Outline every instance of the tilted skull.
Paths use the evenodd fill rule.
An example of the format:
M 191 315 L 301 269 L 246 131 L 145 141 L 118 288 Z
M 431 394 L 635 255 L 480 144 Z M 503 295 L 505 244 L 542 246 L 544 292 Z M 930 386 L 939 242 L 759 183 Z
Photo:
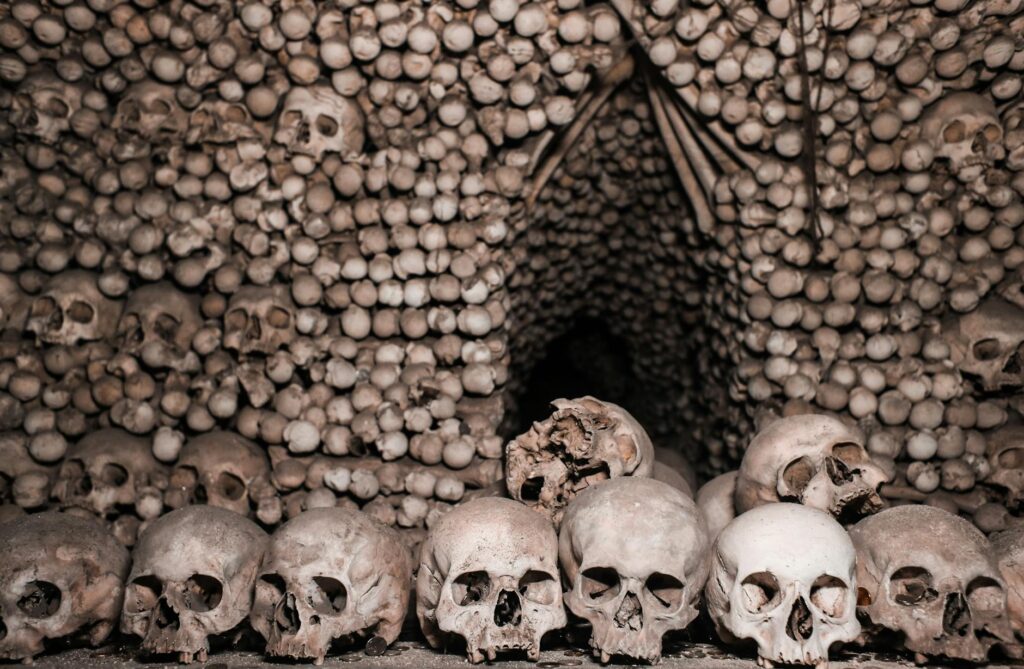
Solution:
M 168 506 L 177 508 L 190 504 L 205 504 L 228 509 L 243 515 L 251 515 L 251 495 L 257 487 L 268 488 L 270 480 L 270 464 L 266 452 L 250 440 L 236 433 L 221 431 L 213 431 L 191 438 L 182 449 L 170 477 L 170 482 L 166 499 Z
M 59 469 L 52 494 L 64 506 L 80 507 L 100 515 L 115 511 L 117 507 L 134 505 L 140 489 L 146 487 L 167 488 L 167 469 L 154 458 L 149 441 L 117 428 L 105 428 L 90 433 L 70 447 Z
M 587 396 L 576 400 L 558 399 L 551 403 L 556 409 L 548 419 L 534 423 L 530 430 L 508 443 L 506 450 L 506 483 L 510 496 L 549 516 L 558 527 L 566 505 L 581 491 L 601 481 L 622 476 L 651 477 L 654 469 L 654 448 L 645 430 L 624 408 Z
M 322 664 L 333 643 L 339 641 L 350 642 L 363 637 L 380 637 L 389 645 L 399 636 L 408 609 L 412 566 L 408 550 L 397 532 L 358 510 L 329 507 L 308 510 L 289 520 L 272 535 L 255 587 L 255 600 L 250 618 L 252 625 L 266 640 L 266 653 L 279 657 L 312 658 L 317 665 Z
M 177 653 L 181 662 L 205 661 L 210 648 L 209 637 L 227 633 L 246 620 L 252 606 L 254 581 L 268 541 L 268 535 L 251 520 L 229 510 L 208 506 L 190 506 L 159 517 L 144 529 L 132 554 L 133 562 L 126 588 L 121 623 L 122 632 L 142 637 L 142 649 L 150 653 Z
M 1010 646 L 1015 658 L 1019 658 L 1024 640 L 1024 525 L 1015 527 L 993 535 L 991 541 L 1000 573 L 1006 584 L 1007 611 L 1015 637 L 1015 643 Z
M 81 106 L 83 88 L 79 85 L 69 83 L 59 78 L 48 69 L 41 68 L 33 71 L 23 79 L 11 101 L 10 120 L 15 129 L 24 134 L 36 138 L 46 144 L 54 145 L 58 142 L 62 134 L 69 130 L 71 117 Z
M 274 141 L 285 146 L 291 153 L 310 156 L 319 161 L 325 152 L 340 153 L 342 158 L 355 156 L 362 152 L 364 143 L 364 118 L 362 112 L 355 102 L 339 94 L 328 85 L 314 85 L 307 87 L 293 87 L 285 98 L 277 123 L 274 135 Z
M 174 87 L 149 79 L 145 79 L 131 85 L 124 93 L 118 103 L 111 125 L 113 129 L 128 132 L 144 140 L 155 143 L 180 142 L 188 128 L 189 114 L 177 101 Z
M 165 360 L 169 363 L 186 355 L 191 347 L 192 339 L 202 326 L 198 297 L 184 293 L 167 281 L 139 287 L 132 292 L 126 303 L 118 328 L 118 335 L 122 350 L 133 353 L 140 351 L 147 362 Z
M 50 278 L 41 294 L 32 301 L 26 329 L 36 334 L 39 340 L 46 343 L 72 346 L 82 341 L 94 341 L 110 338 L 115 332 L 122 307 L 120 302 L 107 298 L 98 290 L 96 274 L 82 270 L 72 270 L 57 274 Z
M 739 471 L 732 471 L 720 475 L 709 481 L 698 490 L 695 501 L 702 514 L 707 525 L 709 536 L 712 540 L 732 521 L 736 514 L 734 501 L 736 481 Z
M 291 299 L 286 286 L 276 285 L 272 287 L 247 286 L 240 289 L 231 297 L 225 317 L 224 346 L 242 353 L 259 352 L 269 354 L 290 343 L 295 337 L 295 306 Z
M 559 534 L 559 557 L 566 583 L 572 588 L 564 597 L 569 610 L 592 623 L 590 646 L 605 664 L 616 654 L 656 663 L 661 658 L 662 638 L 667 632 L 685 628 L 698 614 L 697 604 L 709 572 L 710 545 L 704 520 L 693 501 L 680 490 L 655 479 L 626 477 L 611 480 L 581 492 L 568 506 Z
M 875 628 L 865 630 L 869 636 L 882 635 L 886 630 L 902 633 L 904 646 L 921 658 L 937 656 L 983 662 L 994 643 L 1013 641 L 1008 615 L 1006 587 L 994 558 L 992 546 L 983 534 L 969 522 L 949 512 L 928 505 L 906 505 L 891 508 L 864 519 L 849 530 L 858 558 L 858 608 Z
M 991 473 L 985 480 L 1006 490 L 1007 495 L 1006 504 L 1011 507 L 1019 507 L 1024 500 L 1024 425 L 1016 424 L 1002 426 L 986 434 L 986 443 Z
M 129 552 L 95 519 L 56 512 L 44 512 L 20 517 L 0 525 L 0 630 L 0 658 L 27 660 L 44 651 L 44 641 L 67 638 L 84 640 L 95 646 L 104 641 L 116 627 L 130 563 Z
M 971 182 L 982 176 L 986 170 L 1004 157 L 1003 128 L 991 99 L 973 92 L 957 92 L 940 98 L 923 116 L 921 128 L 921 137 L 930 141 L 935 150 L 936 157 L 948 160 L 952 171 L 961 182 Z
M 962 373 L 973 376 L 984 391 L 989 392 L 1024 387 L 1024 310 L 1000 297 L 991 296 L 982 301 L 975 310 L 964 314 L 949 314 L 942 324 L 943 337 L 950 348 L 952 361 Z
M 531 660 L 539 659 L 541 639 L 546 632 L 563 627 L 566 621 L 558 575 L 558 543 L 554 528 L 547 518 L 512 500 L 487 496 L 460 504 L 436 521 L 422 545 L 416 587 L 417 614 L 424 634 L 432 647 L 443 647 L 450 636 L 463 637 L 470 662 L 494 659 L 499 651 L 524 649 Z
M 855 551 L 847 533 L 833 517 L 817 509 L 790 503 L 773 503 L 761 506 L 738 516 L 719 534 L 712 552 L 712 565 L 705 592 L 708 611 L 721 637 L 728 642 L 752 641 L 757 644 L 759 665 L 770 668 L 775 663 L 825 666 L 833 644 L 853 641 L 862 631 L 856 617 L 856 598 Z

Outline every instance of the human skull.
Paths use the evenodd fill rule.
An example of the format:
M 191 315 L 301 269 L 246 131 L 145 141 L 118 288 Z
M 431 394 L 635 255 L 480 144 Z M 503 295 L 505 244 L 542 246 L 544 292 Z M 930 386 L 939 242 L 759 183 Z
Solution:
M 921 135 L 933 145 L 936 157 L 949 160 L 951 169 L 960 181 L 967 183 L 974 181 L 983 175 L 986 170 L 1004 157 L 1003 128 L 992 101 L 987 97 L 971 92 L 958 92 L 943 97 L 928 109 L 922 120 Z
M 731 471 L 720 475 L 705 484 L 698 490 L 695 501 L 702 514 L 707 525 L 709 536 L 712 540 L 732 521 L 736 514 L 734 501 L 736 481 L 739 471 Z
M 858 523 L 849 531 L 858 555 L 858 608 L 877 629 L 868 634 L 889 630 L 902 633 L 904 646 L 922 657 L 943 656 L 954 659 L 984 661 L 991 646 L 1000 641 L 1013 641 L 1006 609 L 1007 601 L 1006 588 L 993 555 L 993 547 L 982 533 L 969 522 L 949 512 L 928 505 L 906 505 L 887 509 Z
M 266 533 L 252 521 L 231 511 L 211 506 L 191 506 L 168 513 L 154 520 L 142 533 L 133 552 L 133 565 L 127 582 L 121 622 L 121 631 L 143 637 L 142 648 L 149 653 L 178 653 L 180 662 L 189 663 L 194 658 L 205 662 L 210 646 L 208 637 L 229 632 L 246 619 L 252 606 L 254 581 L 268 541 Z
M 856 613 L 855 551 L 848 535 L 841 525 L 830 515 L 814 508 L 790 503 L 771 503 L 756 508 L 736 517 L 718 536 L 713 551 L 711 572 L 705 591 L 708 611 L 721 637 L 730 642 L 749 640 L 757 644 L 760 666 L 769 667 L 776 663 L 824 666 L 832 645 L 854 640 L 861 633 Z
M 1021 171 L 1024 167 L 1024 100 L 1010 106 L 1002 111 L 1002 117 L 1004 132 L 1004 143 L 1007 151 L 1006 166 L 1013 171 Z
M 80 108 L 83 91 L 81 87 L 64 81 L 46 69 L 38 69 L 25 77 L 11 101 L 10 122 L 19 132 L 35 138 L 46 144 L 55 145 L 63 133 L 69 130 L 71 117 Z
M 1000 573 L 1006 584 L 1007 611 L 1017 642 L 1013 645 L 1019 648 L 1024 637 L 1024 526 L 1017 526 L 992 536 L 991 541 Z
M 270 131 L 264 132 L 264 125 L 254 120 L 245 105 L 239 102 L 232 103 L 217 97 L 205 100 L 189 115 L 185 139 L 187 143 L 232 144 L 248 139 L 254 139 L 266 144 L 270 137 L 263 137 Z
M 237 291 L 230 300 L 225 318 L 224 344 L 225 348 L 237 350 L 242 353 L 260 352 L 270 354 L 287 344 L 295 337 L 295 307 L 285 286 L 246 286 Z
M 473 663 L 494 659 L 499 651 L 523 649 L 531 660 L 539 659 L 541 637 L 547 632 L 565 626 L 566 620 L 558 577 L 558 543 L 554 528 L 547 518 L 512 500 L 504 498 L 487 497 L 472 500 L 457 506 L 435 522 L 421 548 L 416 587 L 417 613 L 423 633 L 433 648 L 443 647 L 449 635 L 461 636 L 465 640 L 468 657 Z
M 1024 425 L 1015 425 L 1006 425 L 986 434 L 986 444 L 991 472 L 985 481 L 1007 490 L 1006 505 L 1017 508 L 1024 500 Z
M 559 556 L 565 579 L 572 589 L 564 597 L 569 610 L 592 624 L 591 648 L 606 664 L 614 654 L 656 663 L 660 659 L 663 634 L 686 627 L 698 614 L 697 604 L 709 571 L 709 541 L 705 524 L 694 502 L 680 490 L 655 479 L 626 477 L 614 479 L 581 492 L 568 506 L 559 534 Z
M 142 286 L 133 291 L 126 303 L 118 328 L 118 336 L 121 342 L 121 349 L 128 352 L 141 352 L 146 360 L 164 360 L 171 361 L 182 357 L 190 350 L 192 339 L 203 325 L 197 297 L 183 293 L 167 281 Z
M 177 101 L 174 87 L 149 79 L 145 79 L 131 85 L 125 92 L 118 103 L 111 125 L 113 129 L 127 132 L 154 143 L 179 142 L 183 139 L 188 126 L 188 113 Z
M 40 341 L 50 344 L 75 345 L 82 341 L 95 341 L 111 337 L 115 331 L 122 307 L 122 303 L 107 298 L 98 290 L 96 274 L 81 270 L 72 270 L 57 274 L 50 278 L 41 294 L 33 300 L 27 324 L 28 330 L 36 334 Z
M 951 350 L 951 359 L 960 371 L 976 378 L 983 391 L 992 392 L 1024 386 L 1024 310 L 1000 297 L 991 296 L 980 303 L 977 308 L 967 314 L 950 314 L 943 322 L 942 330 L 944 338 Z
M 171 474 L 167 498 L 168 506 L 176 508 L 191 504 L 206 504 L 231 510 L 242 515 L 251 515 L 250 495 L 257 486 L 268 487 L 270 479 L 270 465 L 266 452 L 250 440 L 235 433 L 222 431 L 212 431 L 192 438 L 182 449 L 174 469 Z
M 339 94 L 326 84 L 306 87 L 295 87 L 290 90 L 284 101 L 277 123 L 273 141 L 286 146 L 291 153 L 310 156 L 319 161 L 325 152 L 340 153 L 342 158 L 356 156 L 362 152 L 364 143 L 364 116 L 355 102 Z
M 329 507 L 308 510 L 285 523 L 272 536 L 256 583 L 254 604 L 250 619 L 253 626 L 267 641 L 267 653 L 278 657 L 313 658 L 317 666 L 322 663 L 333 642 L 368 636 L 380 637 L 389 645 L 399 636 L 408 608 L 412 569 L 409 553 L 397 532 L 358 510 Z
M 510 442 L 507 447 L 506 483 L 510 496 L 549 516 L 558 527 L 565 507 L 574 496 L 587 487 L 610 478 L 625 476 L 651 477 L 654 465 L 654 448 L 644 428 L 624 409 L 614 404 L 588 396 L 577 399 L 556 399 L 552 403 L 556 410 L 544 421 L 534 423 L 530 430 Z
M 0 638 L 0 658 L 27 660 L 44 651 L 44 641 L 49 639 L 78 638 L 98 646 L 116 627 L 130 562 L 129 552 L 95 519 L 56 512 L 45 512 L 23 516 L 0 524 L 0 626 L 4 634 Z
M 99 515 L 105 515 L 120 506 L 135 504 L 140 488 L 153 486 L 161 489 L 167 486 L 167 470 L 155 459 L 148 441 L 117 428 L 105 428 L 90 433 L 70 447 L 59 469 L 53 493 L 63 506 L 84 508 Z

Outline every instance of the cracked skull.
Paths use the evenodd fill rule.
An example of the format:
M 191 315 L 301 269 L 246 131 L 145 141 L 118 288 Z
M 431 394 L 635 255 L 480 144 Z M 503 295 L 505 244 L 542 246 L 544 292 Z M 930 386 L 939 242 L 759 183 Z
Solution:
M 972 311 L 963 315 L 950 314 L 943 323 L 943 336 L 951 350 L 951 359 L 961 372 L 975 377 L 982 390 L 992 392 L 1024 386 L 1024 310 L 1017 306 L 998 297 L 989 297 Z
M 954 659 L 985 661 L 991 646 L 1000 641 L 1012 641 L 1007 605 L 1006 589 L 994 558 L 992 546 L 981 532 L 969 522 L 944 510 L 924 505 L 908 505 L 891 508 L 861 521 L 849 531 L 858 555 L 858 608 L 875 627 L 868 635 L 878 635 L 886 630 L 902 633 L 904 647 L 924 657 L 943 656 Z
M 936 157 L 948 159 L 952 171 L 961 182 L 971 182 L 982 176 L 986 170 L 1004 157 L 1003 136 L 1003 126 L 990 99 L 972 92 L 958 92 L 943 97 L 930 108 L 923 118 L 921 129 L 922 137 L 930 141 L 935 150 Z
M 95 519 L 56 512 L 46 512 L 24 516 L 0 525 L 0 630 L 0 658 L 27 660 L 44 651 L 44 641 L 66 638 L 84 640 L 95 646 L 105 640 L 117 625 L 130 560 L 128 551 Z
M 167 497 L 167 505 L 176 509 L 189 504 L 207 504 L 231 510 L 243 515 L 251 515 L 250 498 L 258 487 L 267 488 L 270 480 L 270 465 L 265 451 L 251 441 L 235 433 L 222 431 L 213 431 L 192 438 L 182 449 L 174 469 L 171 474 Z
M 760 666 L 771 667 L 774 663 L 816 665 L 827 664 L 829 651 L 834 644 L 852 641 L 860 634 L 860 626 L 856 618 L 855 551 L 847 533 L 833 517 L 819 510 L 791 503 L 774 503 L 760 506 L 737 517 L 720 533 L 713 549 L 712 566 L 705 593 L 709 613 L 721 637 L 728 642 L 751 641 L 756 642 Z
M 565 507 L 577 493 L 600 481 L 623 476 L 651 477 L 654 465 L 654 448 L 644 428 L 622 407 L 589 396 L 573 400 L 559 399 L 552 403 L 556 410 L 550 417 L 533 425 L 531 429 L 508 444 L 506 482 L 509 495 L 550 517 L 558 527 Z
M 308 510 L 285 523 L 273 534 L 256 583 L 254 606 L 250 617 L 253 627 L 265 638 L 267 654 L 279 657 L 312 658 L 319 666 L 336 640 L 350 641 L 364 637 L 381 637 L 388 645 L 398 637 L 407 611 L 412 567 L 408 551 L 397 532 L 360 511 L 332 507 Z
M 149 366 L 160 367 L 169 366 L 186 355 L 191 347 L 192 339 L 202 325 L 197 296 L 183 293 L 167 281 L 138 287 L 127 301 L 118 328 L 118 336 L 122 342 L 122 350 L 139 353 Z
M 274 132 L 274 140 L 295 154 L 311 156 L 319 161 L 325 152 L 338 153 L 344 158 L 362 153 L 364 141 L 364 116 L 355 102 L 335 92 L 331 87 L 324 85 L 313 86 L 292 88 L 286 97 Z
M 230 300 L 224 320 L 224 347 L 243 353 L 259 352 L 269 354 L 295 339 L 295 307 L 285 286 L 278 285 L 273 287 L 246 286 L 235 293 Z
M 606 663 L 615 654 L 657 663 L 661 656 L 662 638 L 669 631 L 685 628 L 698 614 L 697 604 L 709 570 L 709 542 L 705 524 L 693 501 L 679 490 L 655 479 L 625 477 L 612 480 L 584 491 L 569 505 L 560 531 L 559 556 L 565 579 L 571 587 L 564 600 L 571 611 L 592 623 L 591 648 Z
M 735 511 L 739 514 L 763 504 L 782 501 L 793 501 L 825 511 L 842 520 L 853 520 L 882 508 L 883 502 L 875 489 L 887 479 L 882 469 L 872 463 L 858 432 L 833 417 L 808 414 L 779 419 L 756 434 L 745 452 L 736 480 Z
M 133 563 L 126 587 L 121 624 L 121 631 L 142 637 L 142 649 L 150 653 L 177 653 L 181 662 L 205 661 L 210 647 L 209 637 L 229 632 L 245 620 L 251 609 L 255 577 L 268 541 L 266 533 L 251 520 L 228 510 L 207 506 L 192 506 L 171 512 L 155 520 L 142 533 L 132 555 Z
M 554 528 L 547 518 L 512 500 L 501 498 L 478 498 L 455 507 L 435 523 L 421 548 L 416 587 L 417 612 L 423 632 L 433 648 L 444 647 L 448 635 L 463 637 L 470 662 L 492 661 L 501 650 L 524 650 L 532 661 L 539 659 L 541 639 L 546 632 L 564 626 L 566 621 L 558 575 L 558 545 Z
M 86 271 L 74 270 L 55 275 L 48 281 L 42 294 L 33 299 L 26 328 L 35 334 L 41 342 L 72 346 L 82 341 L 95 341 L 111 337 L 115 331 L 122 307 L 121 303 L 107 298 L 98 289 L 96 275 Z

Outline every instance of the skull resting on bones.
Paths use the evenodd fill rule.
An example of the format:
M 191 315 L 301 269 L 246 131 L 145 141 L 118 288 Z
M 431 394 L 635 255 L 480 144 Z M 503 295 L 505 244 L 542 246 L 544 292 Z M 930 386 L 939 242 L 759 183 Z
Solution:
M 698 614 L 697 604 L 709 571 L 709 543 L 705 523 L 693 501 L 679 490 L 655 479 L 623 477 L 586 489 L 570 503 L 560 528 L 559 555 L 566 581 L 571 587 L 564 600 L 571 611 L 592 623 L 591 647 L 607 663 L 614 654 L 655 662 L 660 659 L 663 634 L 686 627 Z
M 11 105 L 10 121 L 19 132 L 36 138 L 46 144 L 54 145 L 58 142 L 62 134 L 69 130 L 72 115 L 80 109 L 83 90 L 81 86 L 66 82 L 56 76 L 49 69 L 41 68 L 26 76 L 13 97 Z
M 952 361 L 963 373 L 975 376 L 983 391 L 994 392 L 1006 388 L 1019 388 L 1024 385 L 1024 310 L 1017 306 L 998 297 L 988 297 L 971 312 L 962 315 L 950 314 L 943 322 L 943 336 L 950 348 Z
M 0 638 L 0 659 L 26 659 L 43 652 L 45 640 L 80 636 L 95 646 L 105 640 L 117 624 L 130 563 L 129 552 L 95 519 L 56 512 L 45 512 L 25 516 L 0 524 L 0 626 L 4 633 Z
M 308 510 L 285 523 L 272 535 L 255 588 L 255 600 L 250 618 L 253 626 L 265 639 L 267 654 L 280 657 L 311 658 L 319 665 L 335 641 L 377 635 L 389 644 L 399 636 L 408 608 L 412 564 L 408 552 L 397 532 L 360 511 L 335 507 Z
M 167 498 L 167 505 L 176 508 L 191 504 L 207 504 L 231 510 L 243 515 L 251 515 L 250 499 L 258 488 L 266 488 L 270 480 L 270 465 L 265 451 L 251 441 L 235 433 L 222 431 L 213 431 L 192 438 L 182 449 L 177 462 L 171 474 Z
M 95 341 L 109 338 L 114 334 L 123 304 L 106 297 L 98 290 L 96 274 L 80 270 L 73 270 L 54 275 L 47 283 L 42 293 L 33 300 L 26 329 L 36 334 L 39 339 L 46 343 L 72 346 L 82 341 Z
M 1017 508 L 1024 500 L 1024 425 L 1007 425 L 986 434 L 986 442 L 991 472 L 985 482 L 1004 488 L 1007 493 L 1006 505 Z
M 984 661 L 991 646 L 1000 641 L 1012 641 L 1007 605 L 1006 588 L 994 559 L 992 546 L 981 532 L 969 522 L 944 510 L 925 505 L 907 505 L 888 509 L 859 522 L 849 532 L 857 551 L 858 605 L 860 611 L 876 628 L 865 631 L 881 637 L 886 631 L 901 633 L 904 647 L 922 656 L 937 656 L 974 661 Z
M 806 414 L 781 418 L 757 433 L 746 450 L 736 479 L 735 510 L 737 515 L 763 504 L 782 501 L 793 501 L 825 511 L 840 519 L 855 519 L 881 509 L 883 502 L 875 489 L 887 479 L 882 469 L 872 462 L 859 433 L 835 418 L 823 415 Z
M 225 317 L 224 347 L 243 353 L 259 352 L 270 354 L 291 342 L 295 337 L 295 306 L 290 297 L 286 285 L 274 286 L 246 286 L 237 291 L 230 300 Z
M 507 445 L 506 482 L 509 493 L 513 498 L 551 517 L 557 528 L 565 507 L 574 496 L 591 485 L 612 478 L 626 476 L 651 477 L 654 465 L 654 448 L 644 428 L 624 408 L 588 396 L 573 400 L 558 399 L 551 403 L 557 409 L 550 417 L 533 425 L 529 431 L 519 436 Z
M 531 661 L 539 659 L 541 639 L 546 632 L 563 627 L 566 621 L 558 575 L 558 543 L 554 528 L 546 517 L 512 500 L 488 497 L 471 500 L 455 507 L 435 523 L 421 548 L 416 587 L 417 613 L 423 633 L 433 648 L 444 647 L 448 635 L 463 637 L 470 661 L 475 663 L 494 658 L 502 650 L 525 650 Z
M 209 637 L 229 632 L 246 619 L 252 606 L 255 577 L 268 542 L 267 534 L 252 521 L 231 511 L 211 506 L 191 506 L 168 513 L 153 521 L 142 533 L 132 555 L 133 563 L 126 587 L 121 624 L 121 631 L 142 637 L 142 649 L 150 653 L 178 653 L 180 661 L 188 663 L 195 657 L 204 662 L 210 647 Z
M 833 517 L 816 509 L 791 503 L 774 503 L 760 506 L 737 517 L 719 534 L 713 550 L 712 565 L 705 592 L 709 613 L 721 637 L 727 641 L 754 641 L 758 649 L 759 664 L 768 668 L 774 663 L 820 665 L 827 663 L 829 651 L 834 644 L 853 641 L 861 631 L 856 616 L 855 552 L 847 533 Z
M 342 158 L 358 155 L 363 151 L 364 139 L 364 115 L 355 102 L 339 94 L 328 85 L 314 85 L 307 87 L 295 87 L 290 90 L 284 101 L 274 133 L 274 139 L 277 143 L 285 145 L 291 153 L 310 156 L 319 161 L 325 152 L 339 153 Z
M 197 296 L 185 294 L 167 281 L 142 286 L 133 291 L 126 303 L 118 329 L 118 335 L 122 342 L 122 350 L 129 352 L 141 352 L 144 360 L 152 366 L 167 366 L 184 356 L 191 348 L 192 339 L 202 326 Z
M 935 150 L 936 157 L 947 159 L 953 172 L 959 180 L 966 183 L 976 180 L 1006 154 L 1003 145 L 1003 126 L 997 115 L 993 102 L 989 98 L 970 92 L 958 92 L 943 97 L 932 106 L 923 117 L 921 129 L 922 137 L 930 141 Z
M 112 122 L 112 129 L 129 132 L 147 141 L 156 142 L 178 142 L 182 140 L 189 125 L 188 112 L 177 102 L 174 87 L 147 79 L 133 84 L 125 91 L 117 105 L 117 111 Z

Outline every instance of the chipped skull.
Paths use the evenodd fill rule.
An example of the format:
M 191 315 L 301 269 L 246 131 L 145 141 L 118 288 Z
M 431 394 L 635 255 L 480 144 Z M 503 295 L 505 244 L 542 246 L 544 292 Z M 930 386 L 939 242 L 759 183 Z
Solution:
M 177 462 L 171 474 L 166 500 L 168 506 L 178 508 L 191 504 L 206 504 L 228 509 L 243 515 L 251 515 L 250 498 L 257 487 L 267 488 L 270 482 L 270 465 L 265 451 L 251 441 L 235 433 L 220 431 L 213 431 L 192 438 L 182 449 Z
M 721 637 L 732 642 L 747 640 L 756 642 L 760 666 L 770 667 L 775 663 L 825 666 L 833 644 L 853 641 L 862 631 L 856 617 L 855 550 L 842 525 L 828 514 L 806 506 L 788 503 L 770 503 L 739 515 L 720 533 L 713 549 L 712 565 L 705 592 L 708 611 Z
M 942 334 L 951 351 L 951 360 L 962 372 L 976 378 L 983 391 L 991 392 L 1024 386 L 1024 310 L 1014 304 L 993 296 L 982 301 L 977 308 L 967 314 L 951 314 L 943 321 Z
M 269 354 L 290 343 L 295 337 L 295 306 L 290 297 L 286 286 L 278 285 L 272 287 L 246 286 L 235 293 L 230 300 L 225 318 L 224 347 L 243 353 L 259 352 Z
M 188 112 L 177 102 L 174 87 L 151 80 L 144 80 L 131 85 L 121 97 L 111 125 L 113 129 L 131 133 L 149 142 L 177 142 L 182 140 L 188 127 Z
M 32 303 L 26 328 L 35 334 L 44 343 L 72 346 L 82 341 L 96 341 L 108 338 L 114 334 L 123 305 L 104 296 L 98 289 L 96 275 L 82 270 L 72 270 L 55 275 L 48 281 L 42 294 L 35 298 Z
M 534 661 L 539 660 L 541 639 L 546 632 L 563 627 L 566 621 L 558 575 L 558 548 L 555 530 L 547 518 L 510 499 L 488 497 L 474 499 L 455 507 L 436 522 L 421 547 L 416 587 L 417 613 L 424 634 L 433 648 L 443 648 L 449 635 L 463 637 L 470 662 L 492 660 L 503 650 L 525 650 L 528 658 Z
M 408 607 L 412 566 L 408 551 L 397 532 L 358 510 L 331 507 L 307 510 L 285 523 L 272 536 L 255 587 L 255 600 L 250 618 L 252 625 L 266 640 L 266 653 L 276 657 L 311 658 L 319 666 L 336 640 L 348 641 L 369 636 L 380 637 L 389 645 L 399 636 Z
M 95 519 L 56 512 L 44 512 L 28 515 L 0 524 L 0 618 L 3 634 L 0 638 L 0 659 L 27 660 L 44 651 L 45 640 L 82 639 L 95 646 L 104 641 L 117 626 L 130 560 L 128 551 Z
M 585 490 L 569 504 L 559 535 L 559 559 L 570 590 L 564 600 L 570 611 L 590 621 L 592 628 L 590 646 L 605 664 L 616 654 L 655 663 L 661 658 L 662 638 L 669 631 L 683 629 L 698 615 L 697 605 L 709 571 L 709 541 L 704 521 L 692 500 L 678 489 L 655 479 L 622 477 Z
M 935 157 L 948 159 L 952 172 L 964 183 L 975 181 L 1005 155 L 1003 144 L 1003 126 L 990 99 L 972 92 L 957 92 L 942 98 L 931 107 L 923 117 L 921 129 L 922 137 L 930 141 L 935 149 Z
M 888 509 L 861 521 L 849 530 L 858 558 L 858 605 L 861 612 L 878 630 L 868 630 L 869 635 L 886 630 L 902 632 L 904 647 L 924 657 L 944 657 L 979 662 L 984 661 L 994 643 L 1013 641 L 1008 615 L 1006 588 L 995 561 L 991 545 L 982 533 L 969 522 L 944 510 L 925 505 L 906 505 Z
M 344 158 L 360 154 L 363 150 L 364 140 L 364 115 L 355 102 L 335 92 L 331 87 L 324 85 L 315 85 L 307 87 L 295 87 L 290 90 L 284 101 L 274 134 L 274 141 L 285 146 L 291 153 L 310 156 L 319 161 L 326 152 L 338 153 Z
M 268 541 L 266 533 L 251 520 L 228 510 L 207 506 L 191 506 L 168 513 L 153 521 L 141 534 L 132 555 L 133 563 L 126 587 L 121 623 L 122 632 L 142 637 L 142 649 L 151 653 L 177 653 L 181 662 L 205 661 L 210 647 L 209 637 L 231 631 L 246 619 L 251 609 L 255 577 Z
M 167 281 L 138 287 L 127 300 L 118 329 L 118 336 L 122 343 L 122 350 L 129 352 L 141 352 L 145 361 L 165 361 L 169 364 L 185 355 L 191 347 L 192 339 L 202 325 L 198 299 L 193 295 L 185 294 Z
M 53 145 L 57 144 L 62 134 L 69 130 L 71 117 L 81 107 L 82 89 L 75 85 L 65 82 L 46 69 L 40 69 L 25 77 L 11 101 L 10 121 L 19 132 L 35 137 L 45 144 Z

